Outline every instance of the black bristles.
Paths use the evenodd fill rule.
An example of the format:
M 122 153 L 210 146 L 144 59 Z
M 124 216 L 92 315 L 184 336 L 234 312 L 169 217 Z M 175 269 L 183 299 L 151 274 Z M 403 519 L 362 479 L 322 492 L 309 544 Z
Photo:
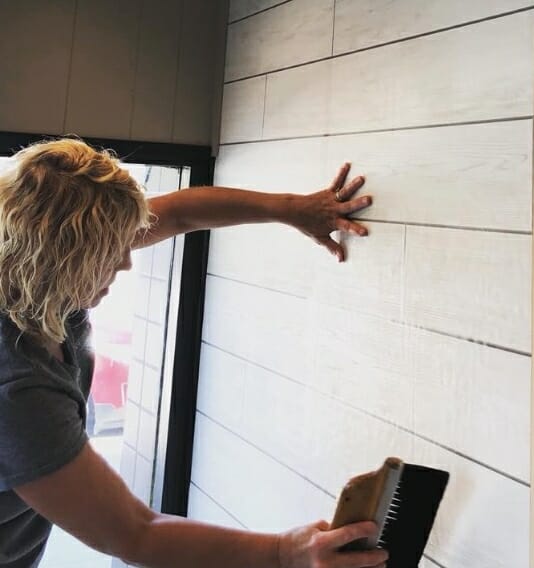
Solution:
M 448 481 L 449 474 L 443 471 L 412 464 L 404 464 L 402 476 L 391 501 L 379 539 L 379 546 L 389 552 L 388 568 L 417 568 L 427 542 L 437 511 Z

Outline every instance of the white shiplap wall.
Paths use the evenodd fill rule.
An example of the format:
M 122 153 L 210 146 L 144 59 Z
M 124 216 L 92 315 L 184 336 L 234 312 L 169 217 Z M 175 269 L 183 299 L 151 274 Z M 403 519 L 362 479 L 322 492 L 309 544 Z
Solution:
M 449 470 L 452 478 L 426 551 L 424 568 L 527 568 L 529 552 L 531 321 L 533 40 L 534 2 L 523 0 L 475 0 L 471 2 L 430 0 L 293 0 L 286 2 L 235 0 L 230 3 L 220 152 L 215 169 L 215 185 L 304 194 L 326 186 L 344 160 L 353 162 L 353 174 L 364 173 L 375 205 L 362 216 L 371 233 L 367 239 L 342 236 L 349 255 L 342 265 L 292 228 L 276 225 L 251 225 L 213 231 L 211 236 L 190 511 L 190 517 L 259 530 L 280 530 L 332 516 L 336 497 L 348 477 L 377 467 L 387 454 Z

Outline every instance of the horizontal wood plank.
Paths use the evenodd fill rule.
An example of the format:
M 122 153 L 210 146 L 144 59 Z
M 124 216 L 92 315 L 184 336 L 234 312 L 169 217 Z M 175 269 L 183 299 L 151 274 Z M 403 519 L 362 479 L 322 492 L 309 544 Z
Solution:
M 534 6 L 532 0 L 471 0 L 467 2 L 460 0 L 450 0 L 446 2 L 439 0 L 410 0 L 401 3 L 388 0 L 336 0 L 335 22 L 334 55 L 381 44 L 462 24 L 479 19 L 496 16 L 503 13 Z
M 195 428 L 195 438 L 204 442 L 194 446 L 192 470 L 192 481 L 250 529 L 273 532 L 319 520 L 322 516 L 330 518 L 333 512 L 334 501 L 331 497 L 305 481 L 298 475 L 281 466 L 263 453 L 243 442 L 226 430 L 216 425 L 212 421 L 197 413 Z
M 420 227 L 408 227 L 406 243 L 405 320 L 409 323 L 529 353 L 531 349 L 531 269 L 532 239 L 530 235 L 519 235 L 461 231 Z
M 246 17 L 279 4 L 283 4 L 283 0 L 230 0 L 229 13 L 229 22 L 233 22 L 235 20 Z
M 196 445 L 193 466 L 193 480 L 203 491 L 224 501 L 224 507 L 253 530 L 281 530 L 320 519 L 332 517 L 335 499 L 348 477 L 376 468 L 392 451 L 413 462 L 447 469 L 451 474 L 451 480 L 426 551 L 444 566 L 457 566 L 468 556 L 472 568 L 502 568 L 502 557 L 515 566 L 526 566 L 528 554 L 528 529 L 529 489 L 457 456 L 422 441 L 414 441 L 412 437 L 366 416 L 357 414 L 331 401 L 316 399 L 314 406 L 308 409 L 309 422 L 302 422 L 302 416 L 289 413 L 294 410 L 294 398 L 283 398 L 290 403 L 284 408 L 279 408 L 276 418 L 284 417 L 284 423 L 278 424 L 273 418 L 273 407 L 264 402 L 261 412 L 254 421 L 266 439 L 261 451 L 241 438 L 249 435 L 243 427 L 238 437 L 202 415 L 197 415 L 196 437 L 204 443 Z M 291 463 L 280 463 L 280 435 L 285 436 L 296 427 L 301 434 L 299 444 L 293 446 Z M 505 517 L 510 528 L 510 539 L 495 539 L 495 528 Z
M 295 332 L 308 338 L 308 344 L 293 341 L 284 362 L 268 355 L 273 351 L 272 338 L 277 331 L 290 325 L 278 318 L 269 334 L 245 321 L 244 308 L 237 307 L 234 315 L 206 313 L 205 326 L 209 332 L 205 340 L 225 350 L 227 354 L 207 345 L 203 347 L 202 376 L 217 377 L 217 368 L 225 369 L 224 375 L 206 385 L 201 385 L 199 399 L 221 401 L 221 408 L 228 407 L 226 400 L 232 397 L 237 407 L 223 420 L 236 429 L 243 414 L 245 386 L 250 369 L 239 357 L 281 373 L 324 394 L 344 401 L 356 408 L 397 425 L 525 482 L 529 480 L 530 358 L 441 335 L 328 306 L 318 305 Z M 256 302 L 263 305 L 257 312 L 276 310 L 276 298 L 268 292 L 258 291 Z M 225 286 L 227 302 L 234 306 L 245 293 L 237 284 L 234 293 Z M 258 346 L 252 357 L 238 347 L 253 335 Z M 223 335 L 211 321 L 224 316 L 227 326 Z M 224 393 L 226 377 L 230 375 L 238 386 Z M 280 332 L 279 342 L 288 341 Z M 292 320 L 291 311 L 283 319 Z
M 220 139 L 222 143 L 230 141 L 234 142 L 261 138 L 263 129 L 263 118 L 265 95 L 265 85 L 266 77 L 258 77 L 224 86 L 223 96 Z
M 533 14 L 529 11 L 408 41 L 279 72 L 268 75 L 263 139 L 388 129 L 527 116 L 532 116 L 533 67 L 531 63 L 532 25 Z
M 332 45 L 334 14 L 334 0 L 293 0 L 293 1 L 228 26 L 225 72 L 225 80 L 230 81 L 330 56 L 332 52 Z
M 407 227 L 406 261 L 404 257 L 404 226 L 368 222 L 370 237 L 343 236 L 342 241 L 347 252 L 346 262 L 340 264 L 324 249 L 306 241 L 304 236 L 281 227 L 247 226 L 219 230 L 213 233 L 208 269 L 211 274 L 278 290 L 317 302 L 348 310 L 352 313 L 376 315 L 456 336 L 530 354 L 530 305 L 531 236 L 426 227 Z M 266 270 L 266 265 L 277 266 L 277 270 Z
M 398 319 L 402 316 L 402 295 L 404 226 L 398 225 L 368 223 L 372 236 L 364 238 L 358 237 L 344 237 L 343 241 L 346 252 L 346 262 L 340 263 L 325 247 L 320 247 L 303 235 L 284 227 L 264 226 L 248 226 L 224 229 L 213 234 L 208 267 L 208 271 L 213 274 L 252 283 L 269 288 L 279 289 L 292 294 L 307 297 L 317 302 L 332 304 L 352 310 Z M 278 268 L 271 271 L 265 270 L 266 264 Z
M 188 496 L 188 510 L 187 517 L 191 519 L 230 528 L 244 529 L 244 526 L 222 508 L 212 499 L 200 490 L 193 484 L 191 483 Z
M 366 175 L 366 184 L 361 192 L 373 194 L 374 205 L 360 214 L 361 218 L 400 222 L 520 231 L 531 231 L 532 119 L 517 121 L 350 135 L 232 145 L 222 147 L 216 164 L 215 183 L 222 186 L 277 192 L 309 193 L 326 186 L 342 163 L 348 160 L 353 165 L 348 179 L 359 174 Z

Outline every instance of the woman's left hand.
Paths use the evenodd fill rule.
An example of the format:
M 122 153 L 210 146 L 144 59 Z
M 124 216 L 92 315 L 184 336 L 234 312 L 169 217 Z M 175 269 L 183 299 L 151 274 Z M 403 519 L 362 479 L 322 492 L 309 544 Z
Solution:
M 342 262 L 345 257 L 345 252 L 341 244 L 331 238 L 330 233 L 336 230 L 344 231 L 361 236 L 368 236 L 368 231 L 364 226 L 347 217 L 355 212 L 365 208 L 372 204 L 371 196 L 354 197 L 365 181 L 362 175 L 345 184 L 350 167 L 350 163 L 345 163 L 341 168 L 330 186 L 324 190 L 304 196 L 298 200 L 298 209 L 294 214 L 291 224 L 300 231 L 311 238 L 317 243 L 325 247 Z

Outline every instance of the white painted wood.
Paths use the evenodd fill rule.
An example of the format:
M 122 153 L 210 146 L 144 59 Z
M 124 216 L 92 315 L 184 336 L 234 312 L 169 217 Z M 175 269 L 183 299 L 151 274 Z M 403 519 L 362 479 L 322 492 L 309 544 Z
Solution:
M 181 24 L 182 0 L 158 0 L 149 2 L 143 2 L 141 10 L 135 88 L 132 115 L 131 138 L 137 140 L 171 141 L 174 106 L 174 100 Z
M 267 86 L 265 98 L 264 127 L 262 135 L 262 139 L 279 138 L 288 138 L 299 136 L 334 133 L 330 126 L 329 108 L 333 96 L 332 89 L 334 60 L 331 59 L 267 75 Z M 342 132 L 362 130 L 359 124 L 356 126 L 349 120 Z M 234 137 L 227 142 L 236 141 Z M 347 82 L 352 80 L 346 77 Z
M 377 467 L 393 447 L 406 459 L 431 466 L 445 468 L 451 472 L 451 481 L 440 510 L 427 552 L 439 562 L 447 566 L 459 566 L 467 557 L 472 568 L 503 568 L 507 566 L 525 566 L 528 553 L 528 488 L 428 443 L 420 441 L 375 420 L 319 398 L 309 413 L 317 418 L 303 429 L 298 416 L 287 411 L 294 410 L 293 399 L 289 397 L 290 406 L 276 415 L 284 417 L 285 423 L 278 427 L 272 415 L 272 408 L 265 403 L 254 423 L 263 425 L 262 435 L 274 442 L 270 448 L 278 451 L 280 435 L 284 436 L 296 426 L 302 434 L 301 443 L 293 447 L 292 463 L 281 464 L 276 453 L 272 458 L 242 440 L 248 433 L 242 428 L 239 438 L 202 415 L 197 415 L 196 437 L 205 443 L 196 445 L 193 466 L 193 482 L 207 493 L 224 499 L 224 508 L 255 530 L 280 530 L 332 516 L 334 499 L 348 477 Z M 510 533 L 508 539 L 495 538 L 495 528 L 506 517 Z M 302 475 L 328 492 L 330 496 L 297 474 Z M 306 455 L 311 468 L 301 469 Z
M 406 251 L 405 320 L 413 324 L 530 353 L 531 345 L 530 315 L 531 311 L 531 236 L 415 227 L 407 227 Z
M 530 353 L 530 272 L 531 236 L 423 227 L 408 227 L 406 267 L 403 260 L 404 226 L 368 222 L 370 237 L 343 236 L 342 241 L 347 252 L 346 262 L 338 263 L 329 253 L 310 242 L 308 248 L 298 240 L 305 237 L 278 227 L 247 226 L 214 232 L 208 270 L 212 274 L 282 291 L 357 312 L 390 318 L 437 331 Z M 277 270 L 265 270 L 266 262 Z M 300 258 L 294 261 L 293 254 Z
M 396 319 L 401 318 L 402 273 L 404 238 L 404 227 L 399 225 L 379 224 L 368 223 L 372 236 L 364 238 L 350 236 L 343 239 L 347 260 L 342 264 L 324 248 L 319 246 L 303 235 L 283 227 L 255 226 L 245 226 L 217 231 L 214 236 L 208 267 L 210 273 L 271 288 L 279 288 L 289 293 L 310 298 L 317 302 L 327 303 L 350 309 Z M 265 270 L 266 263 L 274 269 Z
M 408 41 L 272 74 L 268 78 L 264 130 L 264 139 L 330 133 L 337 133 L 472 121 L 523 116 L 531 116 L 533 75 L 531 62 L 532 24 L 533 13 L 529 11 Z
M 254 290 L 249 286 L 218 278 L 208 277 L 206 285 L 206 300 L 204 309 L 203 338 L 206 342 L 215 344 L 223 349 L 287 376 L 296 377 L 306 373 L 307 369 L 311 368 L 309 361 L 294 355 L 305 353 L 313 332 L 308 324 L 305 300 L 277 293 L 276 301 L 261 305 L 258 300 L 267 300 L 267 295 L 259 287 Z M 249 330 L 248 336 L 242 333 L 241 329 Z
M 314 138 L 222 146 L 216 161 L 214 176 L 214 185 L 260 190 L 267 192 L 276 192 L 307 193 L 329 186 L 338 170 L 327 171 L 325 167 L 325 156 L 327 152 L 328 137 Z
M 334 0 L 294 0 L 288 3 L 228 26 L 225 72 L 225 81 L 230 81 L 331 56 L 334 18 Z
M 221 143 L 261 138 L 263 129 L 263 119 L 266 77 L 258 77 L 239 82 L 224 86 L 222 109 L 221 128 Z
M 24 0 L 20 2 L 0 2 L 0 20 L 3 24 L 0 36 L 0 74 L 2 85 L 0 92 L 0 130 L 49 134 L 59 134 L 63 132 L 66 97 L 75 3 L 70 0 L 54 0 L 45 3 L 33 0 Z
M 344 161 L 350 161 L 355 174 L 361 172 L 367 176 L 363 191 L 374 196 L 374 206 L 361 213 L 362 218 L 464 227 L 472 227 L 524 231 L 531 231 L 532 123 L 531 119 L 519 121 L 343 136 L 329 137 L 325 168 L 333 173 Z
M 188 512 L 187 517 L 190 519 L 226 527 L 230 528 L 243 529 L 245 527 L 220 507 L 213 500 L 200 490 L 193 484 L 191 483 L 188 496 Z
M 281 0 L 230 0 L 229 17 L 229 22 L 233 22 L 235 20 L 249 16 L 258 12 L 277 5 L 284 2 Z
M 437 564 L 427 557 L 423 556 L 420 563 L 419 564 L 419 568 L 439 568 L 439 565 Z
M 471 0 L 467 2 L 460 0 L 454 0 L 445 2 L 438 0 L 411 0 L 400 2 L 393 2 L 389 0 L 336 0 L 334 54 L 361 49 L 465 23 L 479 19 L 493 16 L 534 5 L 531 0 Z
M 309 341 L 305 346 L 294 341 L 284 363 L 274 358 L 269 363 L 269 354 L 273 348 L 265 329 L 256 329 L 244 312 L 248 304 L 231 315 L 208 313 L 204 326 L 210 331 L 206 341 L 236 355 L 236 357 L 207 345 L 203 345 L 198 407 L 238 431 L 243 417 L 249 374 L 259 374 L 240 360 L 241 356 L 268 368 L 286 372 L 288 377 L 382 419 L 391 422 L 526 482 L 529 478 L 529 430 L 530 358 L 417 329 L 329 306 L 317 305 L 303 323 L 299 334 L 305 334 Z M 256 294 L 256 302 L 263 305 L 262 312 L 276 309 L 276 296 L 265 291 Z M 252 335 L 263 348 L 251 359 L 238 347 Z M 226 291 L 225 300 L 234 306 L 245 293 L 237 284 L 234 292 Z M 226 331 L 219 331 L 211 320 L 218 317 L 225 317 Z M 279 319 L 272 324 L 272 332 L 287 325 Z M 264 381 L 271 382 L 271 371 L 261 371 Z M 279 341 L 287 341 L 281 335 Z
M 272 532 L 316 521 L 324 517 L 329 518 L 333 515 L 334 501 L 331 496 L 319 490 L 300 476 L 277 463 L 263 453 L 238 439 L 232 434 L 201 415 L 197 414 L 195 428 L 195 436 L 197 440 L 203 440 L 204 444 L 196 444 L 194 448 L 192 470 L 192 481 L 206 494 L 215 498 L 218 503 L 252 530 Z
M 84 136 L 94 136 L 125 139 L 129 138 L 135 79 L 137 42 L 140 8 L 140 0 L 119 0 L 110 4 L 104 0 L 77 3 L 77 11 L 65 129 L 67 133 L 74 133 Z
M 215 180 L 216 185 L 276 192 L 310 193 L 326 186 L 342 163 L 348 161 L 353 164 L 349 178 L 360 174 L 366 174 L 366 184 L 362 191 L 374 195 L 373 207 L 361 213 L 362 218 L 415 223 L 525 231 L 531 231 L 532 120 L 517 121 L 374 133 L 222 146 L 216 163 Z

